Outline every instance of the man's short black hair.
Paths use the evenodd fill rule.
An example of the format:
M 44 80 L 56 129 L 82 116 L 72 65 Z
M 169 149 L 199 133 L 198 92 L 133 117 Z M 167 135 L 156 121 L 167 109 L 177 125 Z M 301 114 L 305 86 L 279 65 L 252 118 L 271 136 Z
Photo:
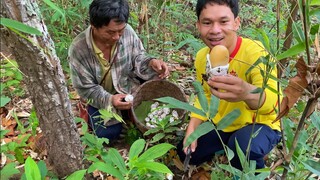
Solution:
M 234 15 L 235 19 L 238 16 L 239 10 L 238 0 L 199 0 L 197 1 L 196 10 L 196 14 L 199 20 L 199 18 L 200 14 L 207 4 L 212 4 L 225 5 L 229 7 Z
M 129 6 L 127 1 L 125 0 L 93 0 L 93 1 L 90 6 L 89 11 L 90 20 L 90 24 L 97 28 L 108 25 L 111 20 L 115 20 L 117 22 L 122 22 L 126 23 L 128 22 L 129 14 Z

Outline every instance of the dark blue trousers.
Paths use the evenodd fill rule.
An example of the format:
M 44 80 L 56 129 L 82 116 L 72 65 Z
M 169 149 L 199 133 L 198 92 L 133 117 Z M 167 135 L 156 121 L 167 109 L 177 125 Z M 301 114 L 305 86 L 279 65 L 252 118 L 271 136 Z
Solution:
M 97 137 L 102 138 L 108 138 L 109 140 L 113 140 L 119 138 L 120 134 L 122 130 L 122 123 L 115 124 L 110 126 L 105 126 L 104 123 L 103 119 L 100 118 L 100 114 L 98 109 L 89 105 L 88 106 L 89 122 L 90 127 L 92 128 Z
M 278 131 L 272 129 L 268 126 L 259 124 L 254 124 L 254 132 L 261 128 L 259 134 L 254 138 L 251 141 L 250 151 L 248 156 L 250 160 L 256 160 L 256 168 L 259 169 L 264 168 L 264 156 L 268 154 L 281 140 L 281 133 Z M 223 150 L 222 144 L 215 130 L 213 130 L 208 133 L 200 137 L 197 141 L 197 147 L 195 151 L 191 155 L 190 164 L 199 165 L 204 162 L 211 161 L 216 152 Z M 253 125 L 248 125 L 236 131 L 227 133 L 222 131 L 218 131 L 221 137 L 224 144 L 225 144 L 234 152 L 235 156 L 231 161 L 231 165 L 237 169 L 242 170 L 242 166 L 238 157 L 236 151 L 235 139 L 237 139 L 239 145 L 243 152 L 246 153 L 246 151 L 250 137 L 252 131 Z M 185 154 L 183 150 L 183 141 L 181 141 L 177 147 L 178 155 L 183 162 L 185 158 Z

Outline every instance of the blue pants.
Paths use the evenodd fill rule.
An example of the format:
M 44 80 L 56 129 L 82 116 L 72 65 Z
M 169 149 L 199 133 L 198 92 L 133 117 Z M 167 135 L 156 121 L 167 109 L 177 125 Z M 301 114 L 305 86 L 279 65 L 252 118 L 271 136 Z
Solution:
M 268 126 L 259 124 L 255 124 L 254 129 L 254 133 L 261 127 L 259 134 L 251 140 L 251 144 L 249 158 L 251 160 L 256 160 L 256 169 L 264 168 L 264 156 L 268 154 L 274 147 L 276 145 L 280 142 L 281 138 L 281 133 L 278 131 L 272 129 Z M 191 154 L 190 164 L 197 165 L 207 161 L 211 161 L 216 152 L 223 150 L 223 147 L 219 138 L 215 130 L 213 130 L 208 133 L 200 137 L 197 141 L 197 146 L 196 151 Z M 227 133 L 222 131 L 219 131 L 222 141 L 234 152 L 235 156 L 231 161 L 231 165 L 237 169 L 242 170 L 242 166 L 238 157 L 236 151 L 235 139 L 237 139 L 239 145 L 245 155 L 248 144 L 252 130 L 253 125 L 248 125 L 236 131 Z M 182 161 L 185 159 L 185 154 L 183 150 L 183 140 L 177 146 L 178 155 Z
M 105 126 L 104 123 L 103 119 L 100 118 L 100 114 L 98 109 L 89 105 L 88 106 L 89 122 L 90 127 L 91 127 L 96 135 L 97 136 L 100 138 L 108 138 L 109 140 L 113 140 L 119 138 L 119 136 L 122 130 L 122 123 L 115 124 L 110 126 Z M 99 117 L 96 117 L 97 116 Z

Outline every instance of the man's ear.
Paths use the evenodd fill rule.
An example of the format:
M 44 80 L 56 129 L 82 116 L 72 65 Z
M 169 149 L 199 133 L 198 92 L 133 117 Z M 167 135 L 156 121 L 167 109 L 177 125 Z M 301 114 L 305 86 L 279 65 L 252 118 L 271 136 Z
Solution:
M 241 22 L 240 18 L 238 15 L 235 19 L 234 29 L 236 32 L 239 28 L 240 30 Z

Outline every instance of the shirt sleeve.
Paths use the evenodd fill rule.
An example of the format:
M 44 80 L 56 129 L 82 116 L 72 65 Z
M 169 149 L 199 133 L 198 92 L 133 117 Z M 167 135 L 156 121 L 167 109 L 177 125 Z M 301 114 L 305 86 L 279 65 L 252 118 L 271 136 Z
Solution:
M 101 78 L 101 73 L 97 70 L 99 65 L 93 58 L 94 58 L 91 53 L 83 51 L 84 48 L 79 46 L 84 46 L 84 44 L 78 45 L 72 44 L 69 49 L 69 59 L 70 71 L 73 86 L 81 98 L 85 100 L 91 105 L 98 109 L 107 108 L 111 103 L 111 94 L 104 90 L 104 89 L 98 82 Z M 92 68 L 96 66 L 97 68 Z M 82 51 L 79 50 L 82 49 Z
M 143 45 L 139 37 L 138 36 L 130 26 L 129 29 L 131 31 L 132 45 L 133 67 L 135 67 L 134 72 L 136 75 L 144 80 L 149 80 L 153 78 L 157 75 L 156 71 L 154 71 L 150 66 L 149 68 L 149 63 L 152 59 L 156 58 L 148 54 L 147 53 L 143 46 Z

